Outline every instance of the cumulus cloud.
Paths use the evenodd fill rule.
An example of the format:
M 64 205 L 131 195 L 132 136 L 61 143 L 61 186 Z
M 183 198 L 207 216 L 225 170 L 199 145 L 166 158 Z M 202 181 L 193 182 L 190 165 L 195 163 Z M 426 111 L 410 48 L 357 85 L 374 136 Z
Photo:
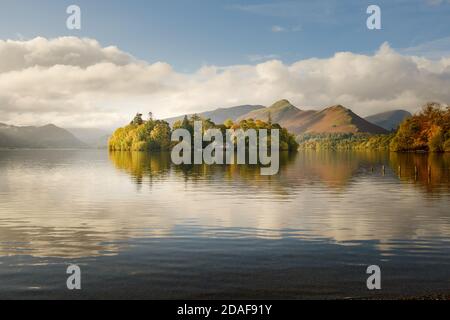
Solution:
M 4 41 L 0 40 L 0 73 L 15 70 L 20 70 L 35 66 L 50 67 L 56 65 L 65 65 L 78 66 L 84 68 L 96 64 L 104 62 L 110 62 L 119 65 L 125 65 L 136 61 L 132 56 L 121 51 L 117 48 L 112 46 L 103 48 L 96 40 L 90 39 L 82 39 L 74 37 L 63 37 L 52 40 L 40 37 L 27 41 L 14 41 L 10 40 Z
M 242 104 L 270 104 L 279 99 L 286 98 L 301 108 L 320 108 L 339 103 L 349 107 L 363 116 L 396 108 L 404 108 L 414 112 L 422 104 L 428 101 L 450 102 L 450 56 L 437 60 L 398 53 L 385 43 L 374 55 L 364 55 L 341 51 L 330 58 L 301 60 L 289 65 L 275 59 L 252 65 L 239 65 L 226 67 L 206 66 L 190 74 L 177 73 L 168 63 L 160 62 L 151 64 L 137 59 L 115 47 L 102 47 L 96 40 L 69 37 L 53 39 L 38 38 L 27 41 L 0 41 L 0 122 L 15 124 L 39 124 L 52 123 L 68 127 L 111 127 L 125 124 L 138 111 L 145 113 L 151 111 L 160 118 Z

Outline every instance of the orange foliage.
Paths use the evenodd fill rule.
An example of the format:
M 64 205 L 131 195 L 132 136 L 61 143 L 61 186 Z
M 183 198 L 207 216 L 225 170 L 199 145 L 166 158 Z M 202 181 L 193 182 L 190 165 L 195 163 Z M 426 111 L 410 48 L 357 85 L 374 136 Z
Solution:
M 406 120 L 401 124 L 399 129 L 391 144 L 391 149 L 395 151 L 426 151 L 437 152 L 450 151 L 446 149 L 450 142 L 450 107 L 436 103 L 428 103 L 423 108 L 421 112 Z

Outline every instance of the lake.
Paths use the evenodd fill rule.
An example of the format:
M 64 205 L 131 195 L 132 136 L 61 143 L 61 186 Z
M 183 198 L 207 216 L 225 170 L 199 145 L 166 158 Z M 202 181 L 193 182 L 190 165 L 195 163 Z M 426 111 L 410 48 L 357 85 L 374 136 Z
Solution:
M 169 154 L 124 153 L 101 150 L 2 150 L 0 154 L 0 298 L 63 298 L 236 299 L 389 298 L 450 294 L 450 155 L 404 154 L 377 152 L 302 151 L 294 155 L 282 154 L 280 173 L 275 176 L 261 176 L 258 166 L 176 166 L 171 164 Z M 68 291 L 66 269 L 71 264 L 79 265 L 82 271 L 82 291 Z M 381 268 L 382 290 L 368 291 L 366 268 L 376 264 Z

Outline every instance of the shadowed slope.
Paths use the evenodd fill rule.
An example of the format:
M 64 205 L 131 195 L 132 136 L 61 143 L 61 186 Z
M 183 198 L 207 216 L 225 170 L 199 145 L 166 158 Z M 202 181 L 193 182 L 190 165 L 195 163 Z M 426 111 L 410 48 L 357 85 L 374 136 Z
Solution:
M 367 117 L 364 119 L 383 128 L 390 131 L 397 129 L 400 124 L 407 118 L 411 117 L 413 115 L 409 112 L 404 110 L 394 110 L 392 111 L 384 112 Z

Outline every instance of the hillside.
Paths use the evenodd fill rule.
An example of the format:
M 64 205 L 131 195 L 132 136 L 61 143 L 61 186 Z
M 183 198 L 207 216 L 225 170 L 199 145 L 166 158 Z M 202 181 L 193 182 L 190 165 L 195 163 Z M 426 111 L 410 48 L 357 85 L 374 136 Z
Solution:
M 400 124 L 407 118 L 409 118 L 413 115 L 409 112 L 404 110 L 395 110 L 376 114 L 365 118 L 366 120 L 383 128 L 389 131 L 397 129 Z
M 0 124 L 0 148 L 83 148 L 87 146 L 75 137 L 68 131 L 51 124 L 40 127 L 34 127 L 30 126 L 22 127 Z
M 254 111 L 240 117 L 239 120 L 251 118 L 267 121 L 269 114 L 273 122 L 278 123 L 297 135 L 305 133 L 356 133 L 360 132 L 376 134 L 386 133 L 386 130 L 363 119 L 348 109 L 339 105 L 327 108 L 321 111 L 306 110 L 308 111 L 301 110 L 294 106 L 288 100 L 281 100 L 272 105 L 271 107 Z
M 108 140 L 112 133 L 110 131 L 101 129 L 91 128 L 64 128 L 72 134 L 78 139 L 90 147 L 95 148 L 107 148 L 108 144 Z
M 223 124 L 226 120 L 231 119 L 234 121 L 243 115 L 256 110 L 264 108 L 264 106 L 256 105 L 242 105 L 234 107 L 226 108 L 221 108 L 211 111 L 200 113 L 198 113 L 199 116 L 206 119 L 211 119 L 214 123 L 219 124 Z M 171 126 L 178 120 L 183 120 L 184 115 L 176 117 L 165 119 Z M 188 117 L 193 115 L 191 113 Z
M 363 119 L 350 110 L 340 105 L 336 105 L 325 109 L 311 116 L 306 128 L 305 133 L 363 133 L 380 134 L 387 133 L 386 130 Z
M 239 119 L 240 120 L 252 118 L 256 120 L 256 119 L 264 121 L 268 120 L 270 114 L 273 122 L 277 123 L 288 120 L 302 112 L 302 111 L 297 108 L 291 104 L 288 100 L 280 100 L 268 108 L 264 108 L 252 111 L 246 114 L 242 115 Z

